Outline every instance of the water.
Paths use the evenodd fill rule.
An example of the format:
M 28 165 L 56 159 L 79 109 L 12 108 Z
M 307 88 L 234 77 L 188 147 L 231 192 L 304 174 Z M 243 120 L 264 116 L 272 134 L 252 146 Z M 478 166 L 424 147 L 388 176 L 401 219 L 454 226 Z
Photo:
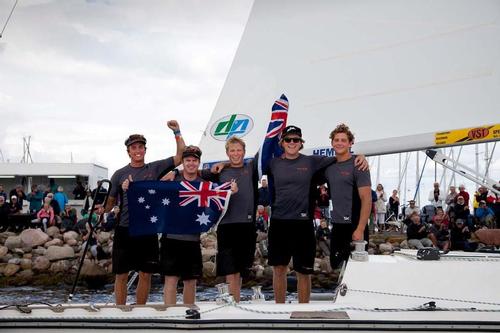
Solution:
M 58 286 L 44 287 L 40 286 L 8 287 L 0 289 L 0 304 L 17 304 L 40 303 L 48 303 L 53 304 L 66 303 L 68 295 L 72 286 L 64 285 Z M 98 290 L 85 289 L 84 287 L 78 286 L 74 294 L 72 303 L 114 303 L 113 286 L 111 283 Z M 216 287 L 209 287 L 199 286 L 197 289 L 197 301 L 214 301 L 218 295 Z M 163 286 L 160 284 L 153 284 L 148 302 L 163 302 Z M 253 290 L 244 288 L 241 293 L 241 300 L 250 300 L 253 293 Z M 135 302 L 135 291 L 132 287 L 129 291 L 127 303 L 131 303 Z M 264 289 L 263 292 L 267 300 L 273 299 L 272 289 Z M 296 293 L 288 293 L 287 300 L 296 300 Z M 182 295 L 179 291 L 178 296 L 178 303 L 182 303 Z

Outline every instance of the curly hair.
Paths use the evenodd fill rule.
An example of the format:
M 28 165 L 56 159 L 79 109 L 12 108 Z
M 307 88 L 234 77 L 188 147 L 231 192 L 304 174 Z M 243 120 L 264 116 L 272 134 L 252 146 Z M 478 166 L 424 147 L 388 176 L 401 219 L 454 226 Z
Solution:
M 348 126 L 343 123 L 340 123 L 330 134 L 330 139 L 333 140 L 334 136 L 339 133 L 344 133 L 347 135 L 349 142 L 354 142 L 354 135 L 350 130 Z

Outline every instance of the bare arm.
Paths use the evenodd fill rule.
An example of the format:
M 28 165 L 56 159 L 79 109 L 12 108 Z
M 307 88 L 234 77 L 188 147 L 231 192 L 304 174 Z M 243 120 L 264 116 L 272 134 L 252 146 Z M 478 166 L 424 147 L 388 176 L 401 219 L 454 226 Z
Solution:
M 175 166 L 177 166 L 181 164 L 182 160 L 182 153 L 184 152 L 185 148 L 185 143 L 180 131 L 180 127 L 177 121 L 175 120 L 171 120 L 167 122 L 167 126 L 174 132 L 176 143 L 176 154 L 174 157 L 174 162 Z
M 106 204 L 105 211 L 105 212 L 109 213 L 115 205 L 116 203 L 116 198 L 111 196 L 109 196 Z
M 372 204 L 371 195 L 371 187 L 367 186 L 357 188 L 361 201 L 361 207 L 360 216 L 359 220 L 358 225 L 352 236 L 352 240 L 364 240 L 364 231 L 367 225 L 371 210 L 371 202 Z

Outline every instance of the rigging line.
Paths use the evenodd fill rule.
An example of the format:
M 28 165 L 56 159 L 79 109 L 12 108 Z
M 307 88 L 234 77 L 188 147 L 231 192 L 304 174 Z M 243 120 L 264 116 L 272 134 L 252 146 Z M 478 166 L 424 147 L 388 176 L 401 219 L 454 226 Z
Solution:
M 9 22 L 15 8 L 18 2 L 18 0 L 15 0 L 15 2 L 7 19 L 3 27 L 1 32 L 0 33 L 0 38 L 2 37 L 5 30 Z

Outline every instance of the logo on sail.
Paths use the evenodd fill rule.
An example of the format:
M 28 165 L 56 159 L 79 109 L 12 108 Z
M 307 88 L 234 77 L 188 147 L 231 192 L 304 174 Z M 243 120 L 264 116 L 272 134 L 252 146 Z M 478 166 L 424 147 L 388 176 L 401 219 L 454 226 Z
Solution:
M 241 114 L 233 114 L 224 117 L 216 121 L 212 127 L 210 132 L 213 138 L 217 139 L 215 140 L 225 141 L 232 136 L 243 137 L 251 131 L 253 127 L 253 120 L 248 116 Z

